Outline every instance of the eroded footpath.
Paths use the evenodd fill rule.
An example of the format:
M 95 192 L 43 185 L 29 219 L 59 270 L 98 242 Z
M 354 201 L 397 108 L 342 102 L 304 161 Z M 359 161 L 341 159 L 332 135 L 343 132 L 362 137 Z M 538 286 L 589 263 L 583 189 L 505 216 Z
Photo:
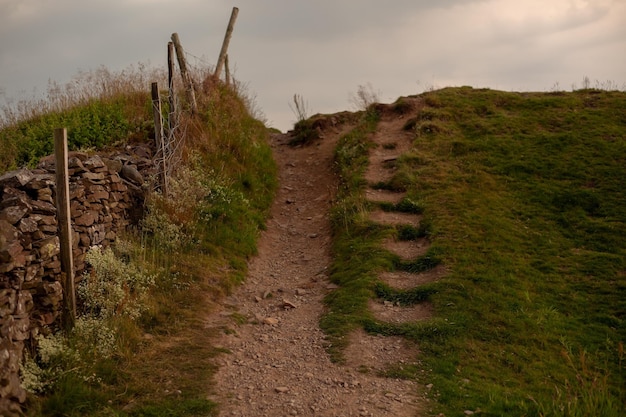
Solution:
M 287 146 L 288 135 L 277 135 L 272 138 L 274 156 L 279 166 L 280 187 L 265 230 L 259 242 L 259 254 L 250 262 L 248 280 L 225 300 L 219 311 L 212 313 L 206 324 L 208 330 L 220 329 L 216 345 L 225 352 L 217 360 L 218 369 L 215 378 L 215 389 L 209 396 L 220 405 L 220 416 L 415 416 L 420 414 L 420 399 L 416 397 L 417 389 L 414 382 L 381 377 L 374 372 L 362 372 L 364 362 L 370 370 L 372 362 L 411 360 L 415 355 L 415 347 L 400 339 L 375 337 L 361 332 L 352 336 L 356 344 L 348 351 L 346 365 L 332 363 L 326 351 L 326 340 L 318 324 L 324 310 L 323 297 L 334 288 L 328 280 L 328 270 L 331 263 L 329 210 L 338 184 L 332 170 L 333 151 L 339 137 L 352 127 L 344 126 L 326 130 L 323 139 L 316 144 L 300 147 Z

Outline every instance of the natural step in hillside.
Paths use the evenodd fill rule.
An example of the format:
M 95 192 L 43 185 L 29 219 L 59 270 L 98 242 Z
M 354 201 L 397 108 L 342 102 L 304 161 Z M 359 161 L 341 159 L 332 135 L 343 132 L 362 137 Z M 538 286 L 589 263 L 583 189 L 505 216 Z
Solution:
M 435 282 L 445 276 L 447 272 L 445 266 L 441 265 L 438 265 L 430 270 L 419 273 L 414 273 L 402 271 L 389 271 L 383 272 L 378 275 L 378 279 L 395 289 L 402 290 L 412 289 L 418 286 Z
M 398 192 L 380 189 L 367 189 L 365 192 L 365 197 L 368 201 L 376 203 L 384 203 L 397 204 L 401 202 L 406 195 L 406 193 L 402 192 Z
M 393 176 L 395 172 L 397 159 L 403 154 L 409 151 L 412 146 L 413 135 L 404 129 L 404 126 L 411 117 L 410 113 L 403 114 L 389 113 L 387 109 L 383 114 L 377 126 L 376 130 L 372 135 L 370 139 L 376 146 L 371 149 L 368 157 L 369 163 L 364 175 L 364 179 L 370 184 L 375 184 L 389 181 Z
M 375 210 L 369 213 L 369 220 L 373 222 L 388 225 L 407 225 L 411 226 L 418 227 L 423 216 L 415 214 L 399 212 L 389 212 L 381 210 Z
M 369 163 L 364 175 L 364 179 L 370 184 L 374 184 L 388 182 L 394 176 L 396 169 L 396 162 L 400 155 L 410 149 L 410 144 L 400 147 L 398 144 L 394 143 L 386 146 L 395 146 L 391 149 L 385 148 L 384 145 L 378 146 L 370 152 L 369 159 Z
M 400 336 L 385 336 L 368 334 L 361 328 L 350 333 L 349 337 L 349 343 L 344 352 L 345 362 L 345 366 L 360 372 L 368 371 L 383 372 L 393 366 L 413 364 L 417 363 L 418 350 L 418 346 L 414 343 Z M 414 384 L 409 381 L 403 381 L 412 387 Z
M 416 304 L 406 306 L 397 304 L 390 301 L 370 300 L 368 306 L 374 317 L 379 321 L 394 324 L 409 323 L 432 318 L 433 314 L 433 308 L 431 303 L 426 301 Z
M 382 246 L 386 249 L 400 257 L 402 260 L 409 261 L 419 257 L 425 254 L 430 246 L 430 243 L 427 238 L 420 238 L 416 240 L 398 240 L 394 238 L 389 238 L 384 240 Z

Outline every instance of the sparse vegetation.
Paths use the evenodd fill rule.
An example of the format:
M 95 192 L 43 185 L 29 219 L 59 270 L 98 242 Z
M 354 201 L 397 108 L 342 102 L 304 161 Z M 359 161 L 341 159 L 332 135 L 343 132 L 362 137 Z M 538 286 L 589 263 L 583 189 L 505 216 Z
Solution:
M 155 276 L 143 273 L 136 265 L 126 263 L 115 254 L 111 248 L 101 249 L 95 246 L 87 254 L 86 260 L 91 266 L 91 272 L 84 276 L 78 288 L 78 295 L 82 303 L 83 314 L 88 317 L 104 319 L 108 319 L 117 315 L 126 315 L 132 319 L 138 318 L 146 308 L 145 298 L 149 289 L 155 284 Z
M 308 119 L 309 115 L 308 103 L 304 100 L 303 96 L 298 94 L 294 94 L 293 99 L 293 105 L 290 104 L 290 108 L 296 117 L 296 123 L 301 122 Z
M 313 119 L 307 119 L 297 122 L 294 126 L 294 138 L 290 142 L 291 145 L 294 146 L 312 143 L 314 141 L 320 138 L 319 135 L 319 131 L 315 125 Z
M 380 102 L 380 91 L 375 90 L 371 83 L 364 84 L 358 85 L 356 92 L 350 94 L 349 100 L 353 106 L 357 111 L 365 111 L 372 105 Z M 402 107 L 402 103 L 397 107 L 401 111 Z

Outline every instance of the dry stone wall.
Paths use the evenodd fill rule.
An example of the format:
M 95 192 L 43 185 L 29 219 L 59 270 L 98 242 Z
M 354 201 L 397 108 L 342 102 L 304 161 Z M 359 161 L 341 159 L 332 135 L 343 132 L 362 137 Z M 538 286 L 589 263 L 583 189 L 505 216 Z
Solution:
M 19 367 L 25 344 L 44 329 L 57 325 L 63 308 L 63 291 L 60 281 L 61 265 L 55 201 L 56 189 L 54 159 L 47 156 L 34 171 L 24 169 L 6 173 L 0 177 L 0 415 L 17 415 L 26 395 L 19 382 Z M 73 252 L 76 281 L 80 280 L 85 267 L 86 252 L 95 245 L 108 246 L 115 240 L 118 233 L 139 217 L 143 204 L 143 177 L 152 170 L 151 154 L 147 147 L 134 147 L 132 153 L 118 154 L 105 157 L 77 152 L 70 153 L 69 160 L 71 211 L 73 235 Z

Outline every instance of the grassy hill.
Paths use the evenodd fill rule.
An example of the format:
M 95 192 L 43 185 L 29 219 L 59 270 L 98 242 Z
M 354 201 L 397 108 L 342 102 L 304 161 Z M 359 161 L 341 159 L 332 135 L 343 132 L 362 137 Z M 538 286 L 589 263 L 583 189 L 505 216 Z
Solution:
M 571 93 L 511 93 L 465 87 L 431 91 L 419 95 L 422 105 L 404 129 L 414 134 L 413 149 L 398 159 L 396 176 L 380 187 L 405 190 L 422 214 L 431 245 L 429 256 L 446 265 L 449 274 L 422 294 L 388 294 L 366 280 L 349 291 L 411 302 L 411 297 L 426 297 L 434 304 L 435 318 L 424 324 L 382 326 L 358 309 L 343 308 L 350 299 L 340 296 L 326 300 L 342 316 L 322 317 L 322 326 L 332 339 L 357 324 L 372 333 L 401 335 L 419 343 L 421 367 L 397 368 L 392 376 L 418 380 L 433 387 L 429 392 L 433 414 L 462 415 L 465 409 L 489 416 L 618 416 L 626 407 L 626 181 L 626 93 L 582 89 Z M 41 374 L 40 396 L 31 400 L 30 411 L 32 415 L 101 415 L 156 416 L 213 415 L 216 406 L 205 398 L 212 371 L 211 358 L 218 352 L 210 344 L 197 313 L 206 300 L 226 292 L 246 275 L 246 259 L 255 252 L 255 238 L 261 229 L 276 186 L 276 170 L 266 141 L 268 130 L 248 113 L 241 95 L 219 85 L 203 101 L 199 118 L 186 120 L 186 164 L 172 184 L 173 199 L 151 198 L 143 231 L 129 234 L 114 251 L 123 271 L 133 265 L 157 278 L 140 319 L 108 318 L 103 329 L 114 329 L 116 350 L 113 355 L 95 360 L 88 352 L 77 366 L 72 356 L 58 356 L 57 373 Z M 147 138 L 150 134 L 150 106 L 147 94 L 134 93 L 93 100 L 3 126 L 1 133 L 0 172 L 33 162 L 48 151 L 51 129 L 60 123 L 68 125 L 73 148 L 93 149 Z M 369 274 L 386 261 L 371 251 L 372 228 L 355 220 L 364 203 L 364 182 L 358 176 L 367 160 L 368 136 L 377 122 L 375 108 L 354 132 L 339 143 L 337 163 L 345 184 L 332 217 L 346 233 L 335 233 L 335 272 L 341 270 Z M 81 346 L 70 338 L 71 353 Z
M 420 94 L 422 105 L 404 129 L 414 133 L 413 148 L 398 160 L 396 176 L 379 187 L 406 191 L 423 216 L 432 245 L 426 258 L 447 265 L 448 275 L 420 293 L 390 293 L 372 280 L 353 278 L 347 292 L 328 298 L 331 313 L 321 323 L 338 347 L 344 334 L 357 324 L 371 333 L 400 335 L 419 343 L 421 367 L 400 367 L 392 375 L 432 384 L 433 414 L 460 415 L 467 410 L 491 416 L 619 416 L 626 407 L 626 364 L 624 352 L 626 337 L 626 93 L 586 90 L 565 93 L 512 93 L 465 87 L 444 89 Z M 371 276 L 389 260 L 368 242 L 379 235 L 358 213 L 365 205 L 365 183 L 359 176 L 367 163 L 368 135 L 377 121 L 374 106 L 358 132 L 345 137 L 337 151 L 345 188 L 338 202 L 335 275 L 343 283 L 357 268 L 360 276 Z M 363 293 L 406 303 L 425 298 L 434 303 L 435 317 L 425 323 L 390 325 L 370 319 L 361 296 Z

